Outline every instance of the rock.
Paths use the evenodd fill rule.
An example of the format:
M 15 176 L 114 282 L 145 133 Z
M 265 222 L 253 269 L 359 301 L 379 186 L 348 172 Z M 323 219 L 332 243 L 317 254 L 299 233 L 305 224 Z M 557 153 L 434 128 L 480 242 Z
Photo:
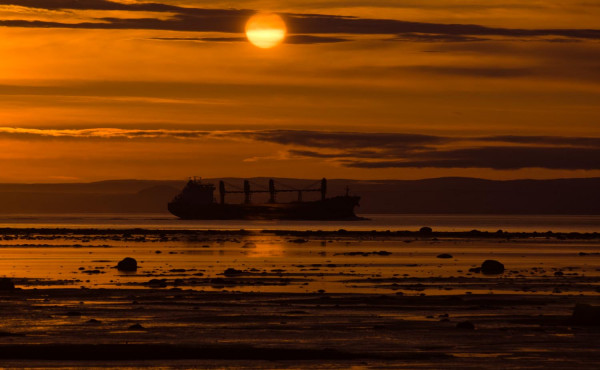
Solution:
M 151 287 L 158 288 L 162 288 L 167 287 L 167 283 L 165 279 L 151 279 L 151 280 L 147 282 L 147 285 Z
M 468 321 L 465 321 L 457 323 L 456 327 L 459 329 L 472 330 L 476 329 L 475 328 L 474 324 L 472 322 Z
M 128 329 L 131 330 L 145 330 L 145 328 L 141 325 L 138 323 L 136 324 L 130 325 Z
M 487 260 L 482 263 L 481 267 L 481 271 L 483 274 L 490 275 L 502 274 L 503 273 L 505 268 L 503 264 L 495 260 Z
M 299 243 L 297 244 L 307 243 L 308 241 L 308 240 L 300 238 L 298 239 L 289 240 L 290 243 Z
M 441 254 L 437 256 L 437 258 L 444 259 L 449 259 L 454 257 L 450 254 L 443 253 L 445 254 Z
M 593 306 L 589 304 L 576 304 L 573 311 L 572 317 L 572 321 L 577 324 L 588 325 L 600 325 L 600 306 Z
M 467 271 L 471 272 L 476 273 L 481 273 L 481 267 L 476 267 L 475 268 L 471 268 Z
M 243 272 L 242 270 L 238 270 L 234 268 L 229 268 L 225 270 L 223 274 L 226 276 L 233 276 L 242 274 Z
M 564 273 L 561 271 L 556 271 L 554 274 L 554 276 L 564 276 Z
M 137 271 L 138 265 L 137 267 L 137 262 L 134 258 L 128 257 L 122 260 L 118 263 L 117 268 L 120 271 L 126 271 L 133 272 Z
M 100 321 L 92 318 L 92 319 L 89 320 L 85 323 L 92 324 L 99 324 L 102 322 Z
M 102 273 L 101 271 L 96 269 L 97 270 L 85 270 L 80 273 L 91 274 L 89 275 L 94 274 L 98 274 Z
M 14 290 L 15 288 L 13 281 L 9 278 L 0 278 L 0 291 Z
M 434 232 L 433 231 L 431 227 L 422 227 L 421 229 L 420 227 L 419 233 L 425 235 L 430 235 Z

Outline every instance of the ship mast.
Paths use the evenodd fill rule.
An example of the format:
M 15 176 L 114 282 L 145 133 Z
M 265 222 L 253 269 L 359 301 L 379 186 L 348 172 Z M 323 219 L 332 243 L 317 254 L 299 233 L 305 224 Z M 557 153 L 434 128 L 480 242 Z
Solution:
M 286 192 L 297 192 L 298 196 L 298 202 L 303 202 L 303 192 L 320 192 L 322 201 L 326 200 L 327 188 L 327 181 L 325 177 L 320 181 L 320 186 L 317 188 L 312 187 L 317 184 L 315 184 L 303 189 L 295 189 L 287 186 L 292 189 L 277 189 L 275 186 L 275 181 L 272 179 L 269 180 L 269 190 L 252 190 L 250 180 L 244 180 L 243 190 L 238 187 L 228 184 L 228 185 L 241 190 L 227 190 L 225 182 L 221 180 L 219 183 L 220 203 L 225 205 L 226 194 L 244 194 L 244 204 L 251 204 L 251 198 L 253 193 L 269 193 L 269 203 L 273 204 L 276 203 L 276 194 Z

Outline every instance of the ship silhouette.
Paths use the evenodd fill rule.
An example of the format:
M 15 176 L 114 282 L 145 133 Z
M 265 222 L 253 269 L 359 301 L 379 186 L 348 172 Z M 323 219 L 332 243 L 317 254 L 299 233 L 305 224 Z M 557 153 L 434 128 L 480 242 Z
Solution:
M 302 189 L 277 189 L 274 179 L 269 180 L 269 190 L 252 190 L 250 181 L 244 180 L 244 189 L 236 190 L 227 189 L 225 181 L 219 181 L 219 202 L 215 201 L 214 194 L 216 189 L 213 184 L 203 182 L 198 178 L 191 178 L 180 194 L 168 203 L 168 210 L 174 215 L 182 219 L 215 220 L 258 220 L 262 219 L 273 220 L 361 220 L 354 212 L 354 208 L 359 205 L 360 197 L 349 195 L 348 187 L 344 196 L 327 197 L 327 182 L 325 178 L 317 182 L 321 185 L 317 187 L 312 186 Z M 297 201 L 281 203 L 277 202 L 277 193 L 296 192 L 298 196 Z M 226 194 L 244 194 L 244 202 L 238 204 L 226 203 Z M 265 203 L 252 203 L 252 195 L 257 193 L 269 193 L 269 200 Z M 308 192 L 320 192 L 321 200 L 303 201 L 303 194 Z

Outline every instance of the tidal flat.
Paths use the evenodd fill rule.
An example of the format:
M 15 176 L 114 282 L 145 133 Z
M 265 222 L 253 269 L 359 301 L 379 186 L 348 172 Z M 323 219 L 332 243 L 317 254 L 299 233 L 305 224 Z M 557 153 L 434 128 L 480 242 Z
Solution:
M 4 366 L 56 367 L 77 366 L 305 368 L 387 367 L 426 368 L 593 368 L 600 364 L 600 323 L 593 312 L 600 303 L 600 237 L 596 234 L 363 232 L 231 231 L 32 229 L 3 229 L 0 233 L 0 272 L 13 283 L 0 292 L 0 357 Z M 504 267 L 503 273 L 485 274 L 480 270 L 484 260 L 498 260 Z M 136 271 L 122 272 L 115 267 L 125 257 L 135 258 L 139 266 Z M 591 310 L 592 314 L 574 315 L 576 305 Z

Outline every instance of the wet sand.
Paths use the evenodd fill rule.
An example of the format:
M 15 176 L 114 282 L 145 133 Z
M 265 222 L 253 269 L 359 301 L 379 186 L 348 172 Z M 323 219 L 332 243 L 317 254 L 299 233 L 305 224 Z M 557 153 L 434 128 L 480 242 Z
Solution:
M 600 239 L 592 234 L 522 234 L 518 235 L 437 233 L 425 236 L 419 233 L 285 232 L 158 232 L 143 230 L 10 230 L 0 232 L 1 275 L 11 278 L 17 289 L 0 291 L 0 357 L 3 366 L 136 366 L 301 368 L 313 367 L 500 368 L 596 368 L 600 362 L 600 325 L 595 321 L 572 319 L 575 304 L 600 305 Z M 471 270 L 487 259 L 496 259 L 506 266 L 504 274 L 486 275 Z M 123 273 L 113 267 L 125 256 L 135 257 L 141 266 L 136 273 Z

